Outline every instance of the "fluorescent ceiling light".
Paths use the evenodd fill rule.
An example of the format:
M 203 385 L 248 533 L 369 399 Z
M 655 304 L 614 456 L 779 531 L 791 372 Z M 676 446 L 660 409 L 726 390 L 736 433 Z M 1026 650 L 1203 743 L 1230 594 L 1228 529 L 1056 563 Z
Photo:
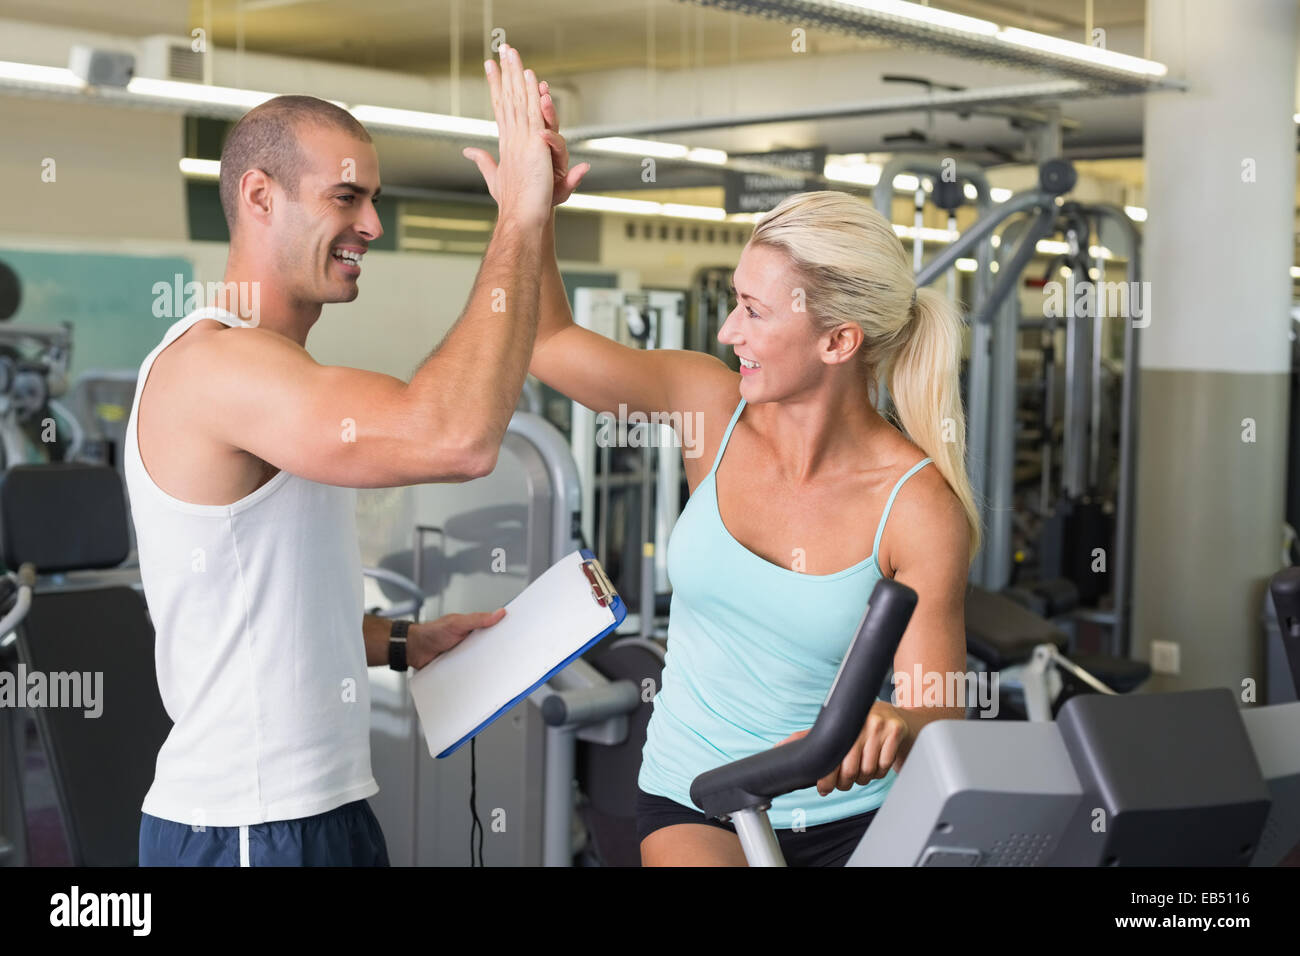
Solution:
M 707 148 L 693 148 L 688 150 L 686 158 L 691 161 L 702 163 L 714 164 L 721 165 L 727 163 L 728 155 L 725 151 Z
M 1129 206 L 1125 206 L 1124 210 L 1131 219 L 1137 222 L 1145 222 L 1147 219 L 1147 211 L 1144 207 Z
M 922 24 L 984 36 L 992 36 L 998 33 L 998 25 L 989 21 L 966 16 L 902 0 L 839 0 L 844 5 L 906 19 Z
M 127 91 L 132 94 L 152 99 L 221 105 L 250 109 L 279 94 L 203 84 L 135 77 L 127 84 Z
M 996 202 L 1004 202 L 1012 197 L 1013 191 L 1010 189 L 998 187 L 990 187 L 990 195 L 991 199 Z
M 1078 64 L 1118 71 L 1148 80 L 1162 78 L 1167 74 L 1167 67 L 1157 62 L 1043 34 L 1011 27 L 1003 28 L 992 21 L 970 17 L 903 0 L 806 0 L 805 7 L 815 6 L 824 8 L 827 13 L 815 12 L 811 14 L 861 35 L 868 35 L 881 29 L 898 31 L 898 21 L 903 21 L 921 35 L 914 38 L 923 42 L 927 33 L 932 38 L 960 44 L 962 34 L 975 47 L 987 52 L 1001 43 L 1049 54 Z M 695 0 L 705 5 L 727 8 L 746 4 L 722 0 Z M 789 12 L 788 18 L 797 23 L 795 12 Z M 851 11 L 859 11 L 867 16 L 855 17 Z
M 341 108 L 348 109 L 359 122 L 391 128 L 493 139 L 498 139 L 497 125 L 494 121 L 372 105 L 348 106 L 340 101 L 328 100 Z M 135 77 L 126 86 L 127 93 L 150 100 L 182 104 L 198 104 L 250 109 L 280 94 L 204 84 Z M 626 155 L 649 156 L 713 165 L 726 165 L 729 155 L 722 150 L 624 137 L 608 137 L 585 141 L 580 148 Z M 0 82 L 40 85 L 72 89 L 84 89 L 86 85 L 68 69 L 0 60 Z
M 977 260 L 968 258 L 958 258 L 955 263 L 955 268 L 961 272 L 975 272 L 977 268 Z
M 628 213 L 642 215 L 658 215 L 660 204 L 656 202 L 575 193 L 567 200 L 561 204 L 561 208 L 597 211 Z
M 218 180 L 220 176 L 220 162 L 216 160 L 208 160 L 193 158 L 180 158 L 179 167 L 182 174 L 189 178 Z
M 728 219 L 725 209 L 718 207 L 659 202 L 585 194 L 574 194 L 560 207 L 582 210 L 716 221 L 724 221 Z
M 883 168 L 878 164 L 866 162 L 861 158 L 862 154 L 828 157 L 823 170 L 823 177 L 829 180 L 874 187 L 879 181 Z
M 578 144 L 579 149 L 638 156 L 648 156 L 667 159 L 685 159 L 689 151 L 686 146 L 658 141 L 621 137 L 603 137 L 584 141 Z
M 64 88 L 80 88 L 85 86 L 82 80 L 66 68 L 60 68 L 8 61 L 0 61 L 0 80 L 43 85 Z
M 1006 28 L 997 33 L 998 39 L 1021 47 L 1044 51 L 1081 62 L 1156 78 L 1166 76 L 1167 68 L 1161 63 L 1039 33 L 1013 28 Z
M 726 218 L 725 208 L 671 203 L 663 203 L 661 210 L 661 214 L 674 217 L 704 219 L 721 221 Z
M 133 77 L 125 88 L 129 94 L 148 100 L 179 104 L 211 105 L 249 109 L 281 94 L 198 83 L 163 80 L 146 77 Z M 91 88 L 68 69 L 45 67 L 32 64 L 0 61 L 0 83 L 31 84 L 82 90 Z M 331 100 L 333 104 L 343 107 L 343 103 Z
M 463 117 L 369 105 L 350 106 L 350 112 L 360 122 L 405 129 L 459 134 L 487 138 L 498 138 L 498 132 L 496 122 Z
M 723 165 L 728 161 L 728 154 L 722 150 L 707 148 L 692 148 L 681 144 L 652 140 L 624 137 L 603 137 L 582 141 L 574 145 L 574 149 L 639 157 L 650 157 L 672 160 L 682 160 L 704 164 Z

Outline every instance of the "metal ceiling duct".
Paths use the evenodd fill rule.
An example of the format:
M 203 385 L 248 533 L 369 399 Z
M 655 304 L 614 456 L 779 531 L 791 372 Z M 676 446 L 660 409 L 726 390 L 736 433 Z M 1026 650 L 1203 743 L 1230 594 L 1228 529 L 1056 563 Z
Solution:
M 1144 77 L 1137 72 L 1052 51 L 1046 47 L 1008 41 L 1011 36 L 1034 37 L 1024 31 L 1000 30 L 993 24 L 915 4 L 886 0 L 851 2 L 836 0 L 679 0 L 686 3 L 792 23 L 797 26 L 819 28 L 989 63 L 1002 67 L 1042 72 L 1083 82 L 1100 95 L 1143 92 L 1163 88 L 1181 88 L 1181 85 L 1153 75 Z M 943 24 L 943 17 L 952 23 L 987 24 L 992 30 L 961 29 Z M 901 13 L 909 8 L 917 9 L 916 16 Z M 1056 38 L 1043 36 L 1044 44 Z M 921 16 L 937 18 L 929 22 Z

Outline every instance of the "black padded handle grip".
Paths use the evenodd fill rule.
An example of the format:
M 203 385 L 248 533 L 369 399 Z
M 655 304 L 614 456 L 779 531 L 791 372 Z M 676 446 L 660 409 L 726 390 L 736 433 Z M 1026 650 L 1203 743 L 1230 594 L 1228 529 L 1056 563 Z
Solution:
M 918 601 L 914 590 L 889 578 L 877 582 L 857 633 L 813 727 L 805 737 L 704 773 L 693 781 L 690 792 L 692 801 L 709 817 L 721 817 L 738 810 L 768 806 L 773 797 L 811 786 L 838 765 L 855 741 L 886 677 L 890 673 L 895 652 Z

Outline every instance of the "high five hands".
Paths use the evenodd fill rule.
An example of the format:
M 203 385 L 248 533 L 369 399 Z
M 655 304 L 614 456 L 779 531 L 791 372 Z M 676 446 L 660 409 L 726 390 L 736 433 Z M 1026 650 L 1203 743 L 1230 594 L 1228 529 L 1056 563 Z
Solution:
M 501 161 L 500 165 L 483 149 L 468 146 L 461 153 L 476 164 L 492 196 L 505 213 L 509 190 L 506 148 L 515 146 L 518 139 L 532 140 L 527 145 L 544 144 L 550 155 L 552 183 L 551 206 L 563 203 L 576 189 L 591 165 L 583 162 L 570 170 L 567 144 L 558 131 L 558 116 L 546 80 L 539 83 L 532 70 L 524 70 L 517 50 L 503 43 L 500 48 L 500 68 L 491 60 L 484 62 L 494 111 L 498 126 Z

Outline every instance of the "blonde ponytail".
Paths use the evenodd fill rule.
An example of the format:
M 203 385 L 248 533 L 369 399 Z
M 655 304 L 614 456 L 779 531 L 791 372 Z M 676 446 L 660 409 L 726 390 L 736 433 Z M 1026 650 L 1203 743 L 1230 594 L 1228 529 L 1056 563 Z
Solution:
M 979 515 L 965 463 L 965 421 L 959 388 L 959 367 L 963 322 L 956 308 L 940 293 L 930 289 L 918 289 L 905 335 L 889 365 L 887 386 L 900 424 L 911 440 L 931 458 L 957 497 L 965 513 L 970 534 L 969 560 L 973 561 L 980 547 L 981 534 Z
M 782 250 L 805 278 L 806 309 L 820 331 L 830 331 L 846 323 L 856 323 L 865 334 L 859 357 L 873 402 L 878 381 L 887 384 L 902 430 L 935 464 L 963 507 L 970 534 L 968 561 L 973 561 L 981 540 L 979 514 L 965 464 L 965 421 L 958 384 L 962 323 L 958 310 L 937 291 L 916 288 L 909 259 L 891 224 L 871 204 L 855 196 L 835 191 L 813 191 L 788 197 L 760 220 L 749 242 Z

